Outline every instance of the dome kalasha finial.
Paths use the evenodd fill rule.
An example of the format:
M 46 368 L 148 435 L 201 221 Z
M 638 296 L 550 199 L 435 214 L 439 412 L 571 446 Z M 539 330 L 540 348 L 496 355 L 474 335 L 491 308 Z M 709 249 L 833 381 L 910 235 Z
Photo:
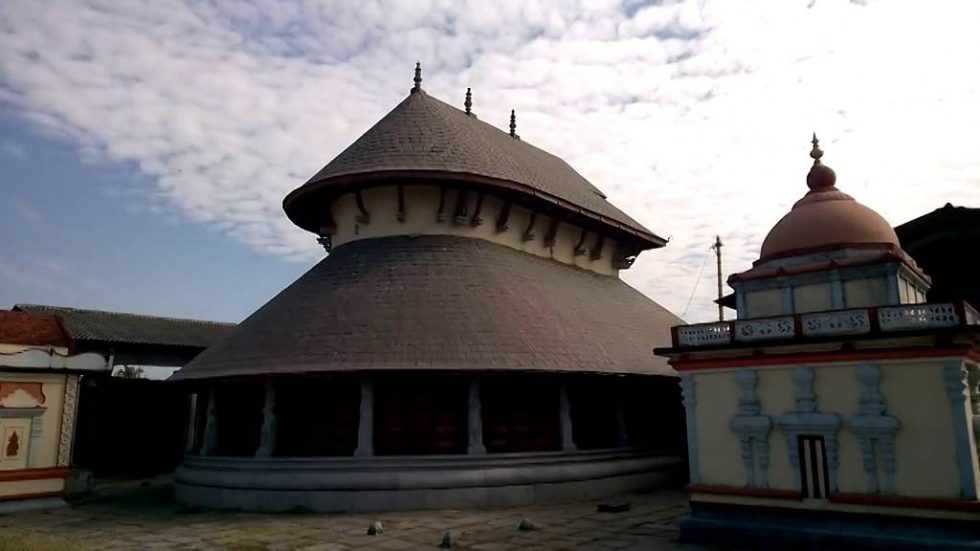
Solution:
M 516 115 L 515 110 L 512 109 L 510 117 L 510 137 L 517 137 L 516 130 L 517 126 L 516 121 Z
M 819 142 L 814 132 L 811 140 L 812 146 L 810 157 L 815 161 L 807 176 L 807 185 L 813 191 L 821 191 L 833 189 L 836 181 L 836 175 L 833 170 L 821 163 L 821 159 L 824 153 L 819 147 Z
M 464 104 L 465 112 L 467 115 L 471 114 L 472 100 L 471 88 L 468 87 L 466 92 Z
M 422 76 L 421 75 L 421 67 L 420 62 L 417 62 L 415 69 L 414 77 L 413 82 L 414 80 L 414 85 L 410 92 L 414 92 L 421 91 Z

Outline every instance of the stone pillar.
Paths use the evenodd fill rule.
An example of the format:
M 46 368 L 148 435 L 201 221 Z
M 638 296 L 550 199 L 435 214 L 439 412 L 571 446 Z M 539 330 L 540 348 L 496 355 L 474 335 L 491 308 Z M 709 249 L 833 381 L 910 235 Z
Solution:
M 191 453 L 195 444 L 198 409 L 198 393 L 190 393 L 187 397 L 188 414 L 186 431 L 185 448 L 185 453 Z
M 562 385 L 560 391 L 560 429 L 561 447 L 562 451 L 574 451 L 578 449 L 574 443 L 571 413 L 571 407 L 565 386 Z
M 619 399 L 616 406 L 616 446 L 620 448 L 624 448 L 629 446 L 629 441 L 625 418 L 625 414 L 623 400 Z
M 209 390 L 208 399 L 207 416 L 200 454 L 203 456 L 208 456 L 213 454 L 216 446 L 217 428 L 215 394 L 214 389 Z
M 486 454 L 486 448 L 483 441 L 482 412 L 482 406 L 480 392 L 480 386 L 478 380 L 471 380 L 469 384 L 468 417 L 468 448 L 467 453 L 470 455 L 481 455 Z
M 354 453 L 355 457 L 370 457 L 374 455 L 373 442 L 373 420 L 374 416 L 373 397 L 373 385 L 371 380 L 366 377 L 361 380 L 360 403 L 360 408 L 358 432 L 358 442 L 357 447 Z
M 271 381 L 265 383 L 265 400 L 263 408 L 263 422 L 260 435 L 260 443 L 254 457 L 271 457 L 275 449 L 277 424 L 275 409 L 275 394 L 274 387 Z

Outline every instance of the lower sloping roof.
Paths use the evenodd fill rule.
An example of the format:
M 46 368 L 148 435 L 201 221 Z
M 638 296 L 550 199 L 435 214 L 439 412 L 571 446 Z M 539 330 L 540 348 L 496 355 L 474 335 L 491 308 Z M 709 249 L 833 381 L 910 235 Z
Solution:
M 151 345 L 203 349 L 230 333 L 236 324 L 186 319 L 172 318 L 106 311 L 42 305 L 19 304 L 14 306 L 13 311 L 53 314 L 59 317 L 73 338 L 80 343 Z
M 28 346 L 54 346 L 67 348 L 71 346 L 71 341 L 57 317 L 50 314 L 45 314 L 9 311 L 0 311 L 0 344 L 10 344 Z
M 670 343 L 669 328 L 682 320 L 614 276 L 605 276 L 478 239 L 444 236 L 378 238 L 352 242 L 340 247 L 239 325 L 234 333 L 211 347 L 175 374 L 172 379 L 194 379 L 278 373 L 395 369 L 538 370 L 674 375 L 664 359 L 653 356 L 652 348 Z

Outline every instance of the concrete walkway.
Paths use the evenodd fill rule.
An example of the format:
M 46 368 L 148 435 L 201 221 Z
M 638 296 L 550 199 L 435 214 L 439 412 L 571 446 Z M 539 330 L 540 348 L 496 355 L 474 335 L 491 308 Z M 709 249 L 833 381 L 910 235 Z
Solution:
M 628 512 L 597 512 L 597 501 L 488 510 L 453 510 L 359 514 L 319 514 L 297 513 L 269 515 L 222 512 L 185 512 L 171 503 L 166 488 L 144 488 L 140 492 L 52 511 L 19 513 L 0 516 L 0 549 L 224 549 L 247 550 L 272 549 L 340 550 L 359 549 L 438 549 L 447 530 L 457 533 L 455 549 L 492 550 L 527 549 L 594 549 L 693 550 L 706 548 L 677 543 L 676 520 L 686 513 L 686 495 L 675 490 L 627 496 L 602 503 L 631 503 Z M 366 533 L 373 520 L 382 522 L 384 535 L 370 537 Z M 534 523 L 534 530 L 521 531 L 516 528 L 525 517 Z

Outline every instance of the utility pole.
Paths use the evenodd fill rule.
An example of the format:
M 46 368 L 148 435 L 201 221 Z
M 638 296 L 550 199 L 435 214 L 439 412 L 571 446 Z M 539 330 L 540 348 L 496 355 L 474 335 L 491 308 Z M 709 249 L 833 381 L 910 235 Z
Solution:
M 716 240 L 711 249 L 715 251 L 717 262 L 717 287 L 718 311 L 719 321 L 724 321 L 724 307 L 721 301 L 723 297 L 722 270 L 722 262 L 721 249 L 723 245 L 719 236 L 716 235 Z

